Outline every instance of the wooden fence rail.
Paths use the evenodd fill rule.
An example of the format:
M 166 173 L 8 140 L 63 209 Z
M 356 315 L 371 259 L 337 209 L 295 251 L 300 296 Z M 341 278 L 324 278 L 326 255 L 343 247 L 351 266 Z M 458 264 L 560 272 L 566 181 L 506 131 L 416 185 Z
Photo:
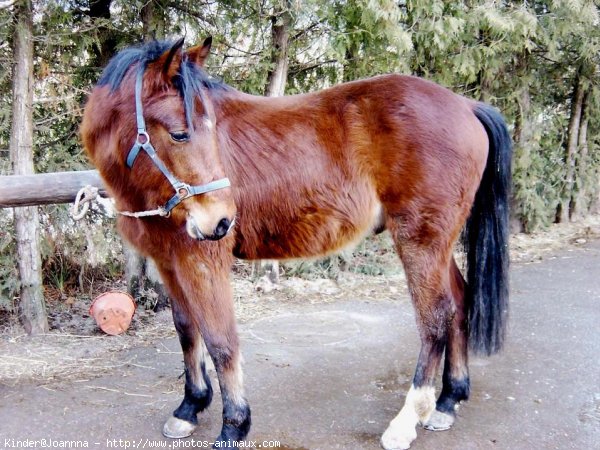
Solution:
M 98 172 L 94 170 L 63 172 L 26 175 L 16 175 L 0 176 L 0 208 L 40 205 L 73 202 L 78 191 L 86 185 L 97 187 L 102 195 L 106 195 L 105 188 Z

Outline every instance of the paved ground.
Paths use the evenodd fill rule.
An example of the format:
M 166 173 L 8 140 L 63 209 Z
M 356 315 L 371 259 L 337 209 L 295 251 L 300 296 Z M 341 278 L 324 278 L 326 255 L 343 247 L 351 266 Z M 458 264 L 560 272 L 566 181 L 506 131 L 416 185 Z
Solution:
M 512 277 L 512 318 L 509 343 L 501 356 L 471 360 L 472 399 L 460 409 L 458 422 L 452 431 L 437 433 L 420 430 L 413 449 L 600 449 L 600 241 L 580 249 L 559 253 L 556 257 L 536 264 L 514 266 Z M 280 441 L 283 449 L 379 449 L 378 439 L 403 402 L 414 368 L 418 345 L 412 310 L 406 298 L 394 303 L 363 299 L 352 299 L 334 304 L 296 307 L 287 314 L 255 321 L 242 327 L 248 396 L 253 410 L 253 430 L 249 439 Z M 182 379 L 178 380 L 182 365 L 177 341 L 168 340 L 158 346 L 122 353 L 113 373 L 94 379 L 48 385 L 0 386 L 0 448 L 8 448 L 22 439 L 86 440 L 91 448 L 120 448 L 113 439 L 133 440 L 128 444 L 158 444 L 162 423 L 179 402 Z M 199 440 L 215 438 L 220 424 L 220 405 L 218 400 L 200 417 L 201 427 L 194 437 Z

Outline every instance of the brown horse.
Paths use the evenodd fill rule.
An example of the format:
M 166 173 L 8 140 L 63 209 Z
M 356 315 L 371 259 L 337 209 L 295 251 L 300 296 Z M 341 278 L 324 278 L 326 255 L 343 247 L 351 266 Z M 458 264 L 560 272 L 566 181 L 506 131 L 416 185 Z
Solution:
M 490 107 L 461 97 L 433 83 L 409 76 L 391 75 L 347 83 L 315 93 L 277 98 L 264 98 L 241 93 L 207 76 L 202 67 L 210 49 L 211 40 L 183 52 L 181 43 L 156 42 L 123 51 L 112 60 L 88 100 L 81 131 L 85 147 L 120 209 L 119 230 L 128 241 L 155 261 L 172 298 L 172 312 L 184 355 L 186 381 L 183 401 L 163 427 L 164 436 L 178 438 L 189 436 L 197 425 L 196 415 L 211 403 L 212 389 L 205 367 L 206 349 L 214 362 L 223 400 L 223 427 L 218 442 L 244 440 L 250 428 L 250 410 L 243 391 L 241 360 L 228 275 L 234 258 L 265 259 L 311 257 L 332 253 L 380 229 L 390 232 L 407 275 L 422 344 L 414 378 L 403 407 L 384 433 L 381 442 L 385 449 L 407 448 L 415 437 L 417 424 L 436 431 L 452 426 L 458 404 L 469 397 L 468 347 L 488 355 L 502 348 L 507 314 L 507 210 L 510 180 L 511 143 L 502 116 Z M 467 266 L 466 283 L 453 258 L 453 248 L 466 222 Z M 436 404 L 433 385 L 444 353 L 443 386 Z

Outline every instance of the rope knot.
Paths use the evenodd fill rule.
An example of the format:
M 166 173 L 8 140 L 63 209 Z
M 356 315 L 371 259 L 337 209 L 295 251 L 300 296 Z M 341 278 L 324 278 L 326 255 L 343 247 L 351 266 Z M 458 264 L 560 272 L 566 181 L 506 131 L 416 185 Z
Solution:
M 85 216 L 89 209 L 89 206 L 91 202 L 97 199 L 99 192 L 98 188 L 90 185 L 86 185 L 78 191 L 75 200 L 74 204 L 71 211 L 71 215 L 74 220 L 79 221 Z

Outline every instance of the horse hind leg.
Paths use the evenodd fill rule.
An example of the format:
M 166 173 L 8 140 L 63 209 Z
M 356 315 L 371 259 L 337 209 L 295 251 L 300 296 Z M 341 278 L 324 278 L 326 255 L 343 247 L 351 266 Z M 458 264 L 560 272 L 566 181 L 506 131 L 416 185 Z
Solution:
M 448 332 L 448 336 L 445 353 L 445 360 L 442 380 L 443 384 L 441 393 L 437 401 L 436 408 L 427 422 L 423 425 L 425 429 L 433 431 L 441 431 L 449 429 L 454 423 L 458 407 L 461 402 L 468 400 L 470 389 L 470 384 L 468 368 L 468 325 L 467 310 L 465 302 L 465 281 L 453 258 L 452 260 L 449 273 L 455 310 Z
M 381 439 L 381 444 L 386 450 L 407 449 L 415 438 L 417 425 L 427 423 L 436 407 L 434 384 L 446 343 L 448 331 L 455 312 L 448 272 L 449 263 L 451 258 L 452 239 L 443 240 L 440 236 L 435 240 L 431 235 L 425 244 L 422 240 L 401 238 L 402 234 L 394 223 L 390 228 L 399 254 L 403 262 L 415 310 L 421 341 L 421 348 L 412 385 L 406 397 L 405 404 L 399 413 L 391 422 Z

